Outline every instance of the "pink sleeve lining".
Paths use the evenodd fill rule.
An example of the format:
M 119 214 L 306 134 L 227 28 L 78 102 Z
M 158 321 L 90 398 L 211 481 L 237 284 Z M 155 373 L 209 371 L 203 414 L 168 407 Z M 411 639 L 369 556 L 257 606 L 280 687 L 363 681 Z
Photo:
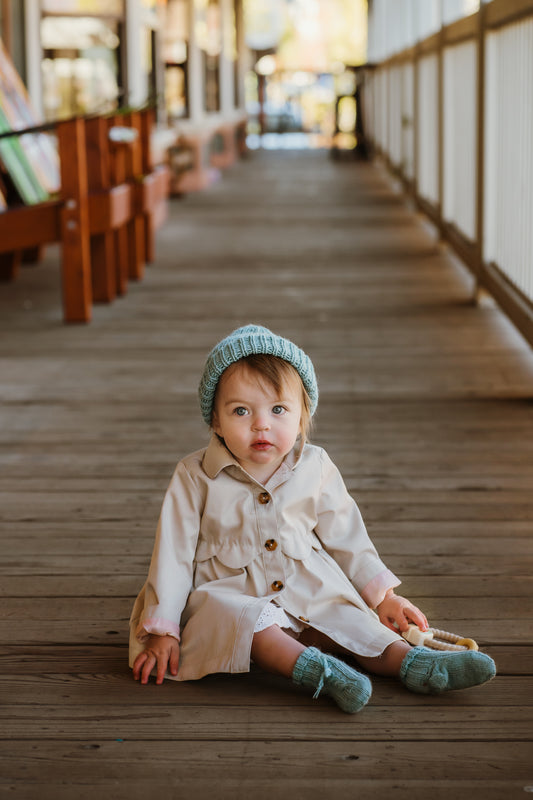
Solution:
M 143 621 L 139 626 L 136 633 L 137 639 L 142 642 L 151 634 L 158 635 L 169 635 L 180 641 L 180 626 L 171 621 L 160 618 L 151 618 Z
M 361 592 L 361 596 L 370 608 L 375 609 L 381 603 L 385 596 L 386 592 L 390 589 L 400 585 L 401 581 L 389 570 L 385 569 L 371 580 L 364 588 Z

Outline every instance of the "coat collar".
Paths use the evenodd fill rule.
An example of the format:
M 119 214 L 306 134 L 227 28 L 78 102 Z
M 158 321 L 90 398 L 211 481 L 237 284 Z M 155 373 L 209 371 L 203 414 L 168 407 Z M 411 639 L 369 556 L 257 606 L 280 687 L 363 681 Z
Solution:
M 211 479 L 215 479 L 221 471 L 227 468 L 232 468 L 231 471 L 234 476 L 239 475 L 240 479 L 253 480 L 243 469 L 225 445 L 216 434 L 213 434 L 209 444 L 205 451 L 202 462 L 202 466 L 207 475 Z M 278 485 L 283 482 L 297 465 L 301 457 L 303 449 L 299 441 L 286 457 L 281 465 L 276 472 L 267 483 L 271 486 Z

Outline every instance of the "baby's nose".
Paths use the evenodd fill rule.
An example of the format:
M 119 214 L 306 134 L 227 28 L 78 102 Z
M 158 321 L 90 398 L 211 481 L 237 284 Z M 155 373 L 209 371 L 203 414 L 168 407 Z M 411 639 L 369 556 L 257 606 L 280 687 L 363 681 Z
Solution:
M 265 416 L 258 416 L 254 418 L 253 425 L 253 429 L 258 431 L 262 430 L 266 430 L 270 427 L 268 420 Z

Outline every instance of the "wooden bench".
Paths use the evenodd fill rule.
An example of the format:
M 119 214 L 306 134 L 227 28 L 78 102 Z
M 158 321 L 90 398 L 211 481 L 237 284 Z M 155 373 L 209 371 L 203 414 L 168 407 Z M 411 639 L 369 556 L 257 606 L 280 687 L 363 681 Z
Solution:
M 246 154 L 246 118 L 236 113 L 233 117 L 219 117 L 204 121 L 199 125 L 190 124 L 183 122 L 178 130 L 176 143 L 169 149 L 171 174 L 171 191 L 176 194 L 184 194 L 205 189 L 220 177 L 221 171 L 231 166 L 238 158 Z
M 11 280 L 16 277 L 23 253 L 53 242 L 61 242 L 64 322 L 89 322 L 94 302 L 110 302 L 119 294 L 126 293 L 128 280 L 139 280 L 143 277 L 145 263 L 154 259 L 154 232 L 165 218 L 168 189 L 168 170 L 166 166 L 152 167 L 150 155 L 150 138 L 153 119 L 150 109 L 103 117 L 73 119 L 55 124 L 61 168 L 61 188 L 57 198 L 39 205 L 12 207 L 0 214 L 0 280 Z M 40 126 L 30 130 L 42 131 L 52 126 Z M 128 136 L 115 135 L 121 131 L 130 132 Z M 21 135 L 21 130 L 9 135 Z

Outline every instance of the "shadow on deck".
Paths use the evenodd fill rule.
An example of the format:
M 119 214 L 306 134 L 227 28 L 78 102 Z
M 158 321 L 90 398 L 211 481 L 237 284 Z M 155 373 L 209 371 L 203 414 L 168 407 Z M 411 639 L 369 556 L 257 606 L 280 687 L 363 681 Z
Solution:
M 58 263 L 53 250 L 42 265 L 24 270 L 17 282 L 0 288 L 0 462 L 2 689 L 1 796 L 48 799 L 179 797 L 269 800 L 274 796 L 299 798 L 513 798 L 533 790 L 533 538 L 533 357 L 529 348 L 492 303 L 471 304 L 471 278 L 439 244 L 432 230 L 408 208 L 377 166 L 331 162 L 324 153 L 255 153 L 205 193 L 173 202 L 170 220 L 158 236 L 158 258 L 141 285 L 130 284 L 128 297 L 97 309 L 89 327 L 62 326 Z M 288 683 L 255 670 L 244 676 L 215 676 L 190 684 L 139 687 L 127 671 L 127 621 L 134 596 L 144 581 L 161 500 L 176 461 L 208 440 L 196 402 L 196 388 L 206 351 L 233 328 L 255 320 L 298 342 L 314 359 L 322 394 L 313 441 L 325 445 L 343 473 L 384 561 L 405 581 L 401 591 L 424 609 L 433 625 L 473 637 L 497 662 L 500 674 L 489 686 L 436 698 L 414 696 L 392 681 L 375 678 L 371 703 L 358 717 L 345 716 L 325 698 L 314 701 Z

